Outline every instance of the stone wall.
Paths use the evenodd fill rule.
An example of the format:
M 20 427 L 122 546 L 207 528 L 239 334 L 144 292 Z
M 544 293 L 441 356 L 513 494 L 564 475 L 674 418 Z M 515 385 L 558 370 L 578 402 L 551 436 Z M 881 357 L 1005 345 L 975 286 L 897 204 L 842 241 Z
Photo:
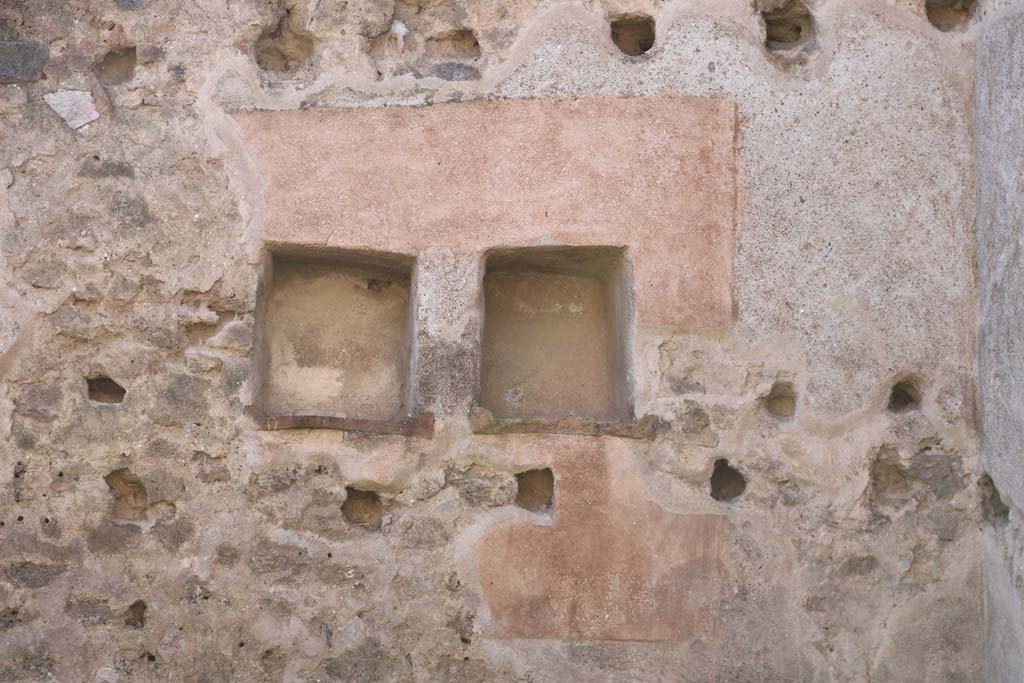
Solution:
M 988 624 L 986 680 L 1010 683 L 1019 679 L 1024 667 L 1024 594 L 1021 589 L 1024 566 L 1020 509 L 1024 509 L 1024 456 L 1020 448 L 1024 416 L 1021 406 L 1024 378 L 1019 335 L 1024 292 L 1021 270 L 1021 242 L 1024 207 L 1021 191 L 1024 175 L 1021 164 L 1024 145 L 1024 3 L 1010 2 L 991 6 L 980 26 L 977 53 L 977 135 L 979 191 L 978 197 L 977 252 L 979 287 L 978 383 L 981 409 L 979 426 L 982 464 L 992 483 L 987 485 L 989 520 L 985 541 Z
M 979 121 L 1001 117 L 1013 95 L 983 83 L 1011 77 L 1011 21 L 962 17 L 939 1 L 818 0 L 805 7 L 770 1 L 516 2 L 11 0 L 0 5 L 0 105 L 0 482 L 0 681 L 663 681 L 977 681 L 984 667 L 985 594 L 981 556 L 1003 557 L 1002 509 L 978 461 L 975 361 L 988 368 L 989 330 L 1010 329 L 1013 313 L 989 315 L 990 251 L 1012 245 L 996 184 L 975 183 L 974 36 L 983 20 Z M 509 310 L 502 325 L 541 318 L 562 355 L 524 354 L 509 362 L 529 374 L 520 391 L 481 392 L 488 310 Z M 589 314 L 609 341 L 586 357 L 609 356 L 609 401 L 584 402 L 547 374 L 572 361 L 573 320 Z M 280 306 L 301 289 L 276 289 L 274 257 L 313 262 L 289 272 L 357 302 L 332 315 L 319 306 Z M 508 304 L 486 305 L 490 270 L 529 274 Z M 990 583 L 988 621 L 997 627 L 1016 618 L 1006 584 Z M 978 243 L 983 337 L 976 343 L 975 198 L 988 233 Z M 994 483 L 1014 505 L 1009 464 L 985 455 Z M 977 153 L 1012 165 L 1013 148 L 980 134 Z M 982 420 L 1003 421 L 982 371 Z M 266 384 L 286 375 L 284 399 L 266 404 Z M 383 354 L 373 356 L 373 329 L 395 330 Z M 601 274 L 581 249 L 606 248 Z M 551 274 L 592 287 L 544 287 Z M 1011 672 L 1013 638 L 998 655 Z

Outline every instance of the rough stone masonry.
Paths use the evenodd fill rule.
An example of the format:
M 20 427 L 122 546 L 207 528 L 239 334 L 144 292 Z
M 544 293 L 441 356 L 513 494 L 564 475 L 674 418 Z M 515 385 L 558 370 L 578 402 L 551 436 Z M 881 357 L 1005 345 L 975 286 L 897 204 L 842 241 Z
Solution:
M 997 682 L 1024 681 L 1024 495 L 1021 235 L 1024 216 L 1024 0 L 98 0 L 0 0 L 0 640 L 0 681 L 566 682 Z

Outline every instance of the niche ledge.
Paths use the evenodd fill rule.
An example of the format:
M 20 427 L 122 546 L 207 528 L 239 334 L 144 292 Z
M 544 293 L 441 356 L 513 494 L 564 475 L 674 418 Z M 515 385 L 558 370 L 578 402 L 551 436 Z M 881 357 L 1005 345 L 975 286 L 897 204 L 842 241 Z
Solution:
M 260 429 L 269 431 L 299 429 L 328 429 L 373 434 L 391 434 L 411 437 L 432 438 L 434 433 L 434 413 L 423 413 L 407 419 L 397 420 L 383 420 L 314 415 L 264 415 L 257 406 L 251 405 L 246 407 L 245 414 L 254 420 Z
M 372 251 L 319 249 L 273 244 L 267 248 L 257 301 L 257 395 L 244 412 L 264 430 L 329 429 L 357 432 L 432 437 L 434 420 L 432 414 L 413 415 L 410 374 L 411 362 L 412 283 L 415 260 L 408 255 Z
M 549 434 L 595 436 L 607 436 L 645 440 L 653 440 L 665 423 L 655 415 L 647 415 L 638 420 L 622 421 L 609 421 L 586 418 L 540 419 L 498 418 L 487 408 L 475 405 L 470 411 L 470 421 L 473 433 L 488 435 L 513 434 Z
M 633 306 L 631 276 L 622 246 L 548 246 L 492 249 L 485 256 L 483 327 L 479 389 L 476 402 L 500 420 L 518 424 L 575 425 L 632 424 L 633 418 L 630 347 Z

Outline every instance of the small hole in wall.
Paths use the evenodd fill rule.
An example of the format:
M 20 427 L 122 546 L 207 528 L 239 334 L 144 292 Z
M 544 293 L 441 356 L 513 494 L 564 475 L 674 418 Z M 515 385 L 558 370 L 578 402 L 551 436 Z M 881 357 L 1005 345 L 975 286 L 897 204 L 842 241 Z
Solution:
M 346 499 L 342 506 L 342 513 L 347 522 L 376 531 L 380 531 L 382 525 L 383 509 L 382 501 L 376 492 L 359 490 L 352 487 L 346 487 Z
M 114 498 L 113 510 L 112 514 L 114 518 L 125 520 L 138 520 L 145 519 L 148 506 L 148 494 L 143 482 L 127 468 L 120 468 L 105 475 L 104 480 Z
M 135 600 L 127 609 L 124 616 L 124 625 L 134 628 L 143 628 L 145 624 L 145 618 L 147 607 L 146 603 L 142 600 Z
M 99 78 L 103 84 L 110 86 L 123 84 L 132 79 L 137 61 L 135 46 L 110 50 L 98 64 Z
M 762 13 L 766 28 L 766 49 L 773 51 L 788 50 L 809 43 L 814 39 L 815 31 L 814 19 L 806 5 L 798 0 L 790 0 L 779 8 Z
M 718 459 L 715 463 L 713 472 L 710 481 L 711 497 L 718 501 L 732 501 L 745 491 L 746 481 L 741 473 L 730 465 L 726 459 Z
M 948 32 L 958 30 L 964 27 L 969 21 L 975 5 L 975 0 L 926 0 L 925 7 L 927 17 L 931 24 L 941 31 Z
M 794 386 L 791 382 L 785 381 L 776 381 L 772 386 L 769 394 L 764 398 L 763 403 L 766 410 L 772 415 L 779 418 L 786 419 L 790 418 L 795 414 L 796 398 L 796 391 Z
M 986 472 L 978 479 L 978 491 L 983 520 L 1000 527 L 1009 520 L 1009 508 L 1003 501 L 999 492 L 990 476 Z
M 630 56 L 638 56 L 647 52 L 653 47 L 655 40 L 655 22 L 652 16 L 638 14 L 622 15 L 612 21 L 610 27 L 612 40 L 623 53 Z
M 275 26 L 266 28 L 254 44 L 255 61 L 263 70 L 277 72 L 295 72 L 310 61 L 315 51 L 316 44 L 312 34 L 303 27 L 297 17 L 293 16 L 291 10 L 287 10 Z
M 909 378 L 898 382 L 892 387 L 887 407 L 890 412 L 899 413 L 911 411 L 916 409 L 920 406 L 921 396 L 921 392 L 917 383 Z
M 517 506 L 535 513 L 549 513 L 553 509 L 554 487 L 553 471 L 549 467 L 544 469 L 530 470 L 516 475 L 517 488 L 516 501 Z
M 423 48 L 427 55 L 432 57 L 450 59 L 474 59 L 480 57 L 481 53 L 479 42 L 474 32 L 468 29 L 461 29 L 430 37 Z
M 126 393 L 125 389 L 116 382 L 110 378 L 105 376 L 99 376 L 97 377 L 87 378 L 88 393 L 90 400 L 96 403 L 110 405 L 122 403 Z

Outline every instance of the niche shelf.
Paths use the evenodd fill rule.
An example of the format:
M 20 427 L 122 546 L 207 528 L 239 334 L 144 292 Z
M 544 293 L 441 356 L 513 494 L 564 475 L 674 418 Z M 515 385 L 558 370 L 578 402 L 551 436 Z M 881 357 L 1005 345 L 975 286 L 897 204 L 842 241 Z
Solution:
M 634 421 L 629 347 L 631 340 L 632 290 L 624 248 L 591 245 L 586 247 L 536 247 L 492 250 L 485 255 L 484 316 L 480 385 L 472 420 L 476 433 L 537 432 L 603 434 L 646 437 L 656 425 L 656 419 Z
M 265 261 L 257 308 L 257 400 L 245 410 L 264 429 L 321 428 L 430 437 L 433 433 L 433 416 L 427 413 L 410 418 L 411 384 L 412 273 L 415 261 L 411 256 L 381 252 L 338 250 L 312 250 L 272 247 Z

